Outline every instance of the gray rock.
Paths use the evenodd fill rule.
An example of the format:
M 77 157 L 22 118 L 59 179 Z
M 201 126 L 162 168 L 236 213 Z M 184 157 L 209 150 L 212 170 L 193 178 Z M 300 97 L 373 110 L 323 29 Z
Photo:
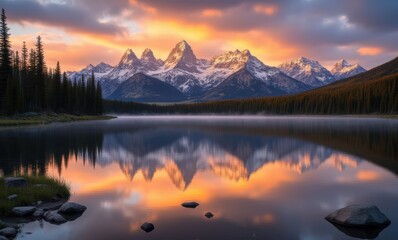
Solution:
M 204 215 L 208 218 L 211 218 L 215 216 L 210 212 L 208 212 Z
M 188 208 L 195 208 L 200 205 L 196 202 L 185 202 L 181 204 L 183 207 Z
M 348 227 L 377 227 L 386 226 L 390 224 L 391 222 L 376 206 L 372 205 L 351 205 L 344 208 L 338 210 L 332 213 L 326 217 L 326 221 L 327 220 L 332 223 L 337 224 Z
M 18 177 L 7 177 L 5 178 L 4 179 L 6 188 L 7 187 L 25 187 L 27 186 L 27 182 L 24 178 Z
M 332 223 L 336 228 L 348 236 L 355 238 L 364 239 L 376 239 L 380 233 L 380 232 L 384 230 L 387 226 L 377 227 L 348 227 L 337 224 Z
M 59 213 L 68 214 L 80 213 L 84 212 L 87 208 L 87 207 L 80 204 L 71 202 L 67 202 L 60 207 L 58 211 Z
M 11 209 L 12 213 L 16 216 L 28 216 L 32 214 L 33 214 L 33 213 L 36 209 L 36 207 L 30 206 L 26 206 L 22 207 L 15 207 Z
M 141 229 L 146 232 L 148 232 L 146 233 L 150 232 L 154 230 L 154 225 L 151 223 L 145 222 L 145 223 L 141 225 Z
M 38 218 L 42 218 L 45 212 L 43 211 L 45 210 L 39 209 L 35 209 L 37 210 L 33 213 L 33 217 Z
M 62 199 L 56 202 L 44 202 L 40 204 L 37 205 L 37 209 L 38 208 L 42 209 L 46 211 L 51 210 L 56 210 L 60 208 L 66 201 L 66 199 Z
M 8 200 L 12 201 L 18 198 L 18 195 L 17 194 L 13 194 L 9 196 L 8 195 Z
M 44 220 L 50 223 L 60 225 L 58 224 L 62 224 L 68 221 L 60 214 L 56 211 L 46 211 L 43 216 Z
M 11 227 L 7 227 L 0 230 L 0 235 L 8 238 L 13 238 L 15 237 L 17 233 L 16 229 L 15 229 Z

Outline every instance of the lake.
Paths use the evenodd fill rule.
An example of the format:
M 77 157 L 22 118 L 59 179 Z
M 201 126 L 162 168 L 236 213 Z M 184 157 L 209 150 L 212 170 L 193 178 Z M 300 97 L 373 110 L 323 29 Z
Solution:
M 55 225 L 38 221 L 25 224 L 17 239 L 164 239 L 177 240 L 247 239 L 310 240 L 353 239 L 348 232 L 341 231 L 323 218 L 332 212 L 353 203 L 374 204 L 391 219 L 392 224 L 382 231 L 376 239 L 395 239 L 398 235 L 398 120 L 388 119 L 341 117 L 271 117 L 249 116 L 236 117 L 210 116 L 172 116 L 166 117 L 148 116 L 126 117 L 106 121 L 80 122 L 0 129 L 0 168 L 4 175 L 21 174 L 43 174 L 65 180 L 71 187 L 71 200 L 89 207 L 80 218 L 62 225 Z M 139 228 L 145 222 L 152 222 L 156 229 L 148 234 Z M 180 204 L 187 201 L 197 201 L 200 205 L 194 209 L 183 208 Z M 209 220 L 203 215 L 210 210 L 215 216 Z

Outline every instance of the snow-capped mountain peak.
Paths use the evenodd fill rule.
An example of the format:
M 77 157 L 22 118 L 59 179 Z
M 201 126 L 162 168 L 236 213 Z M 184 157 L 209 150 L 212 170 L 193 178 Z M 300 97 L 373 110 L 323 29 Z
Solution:
M 152 62 L 156 62 L 156 58 L 155 58 L 153 53 L 151 49 L 147 48 L 146 48 L 142 54 L 140 60 L 143 61 Z
M 140 64 L 140 62 L 136 55 L 135 54 L 131 49 L 127 49 L 123 56 L 122 57 L 119 63 L 119 66 L 128 65 Z
M 236 50 L 234 51 L 229 51 L 225 53 L 212 58 L 210 62 L 212 68 L 220 69 L 224 69 L 237 70 L 242 69 L 246 65 L 249 60 L 251 56 L 251 54 L 249 50 L 239 51 L 241 50 Z
M 142 72 L 154 71 L 158 70 L 164 64 L 162 60 L 157 60 L 154 55 L 152 51 L 153 50 L 146 48 L 148 49 L 145 49 L 141 56 L 140 61 L 143 66 Z
M 333 74 L 336 80 L 339 80 L 353 76 L 366 71 L 365 69 L 358 64 L 355 64 L 353 65 L 349 63 L 345 60 L 341 60 L 334 64 L 334 65 L 330 72 Z
M 332 82 L 335 80 L 332 74 L 317 61 L 309 59 L 305 57 L 301 57 L 299 58 L 279 65 L 279 69 L 287 75 L 300 81 L 311 86 L 316 87 L 322 86 Z
M 198 72 L 197 67 L 197 61 L 198 61 L 190 45 L 184 40 L 180 42 L 175 46 L 175 47 L 170 53 L 164 64 L 166 70 L 167 69 L 171 69 L 176 68 L 192 72 Z

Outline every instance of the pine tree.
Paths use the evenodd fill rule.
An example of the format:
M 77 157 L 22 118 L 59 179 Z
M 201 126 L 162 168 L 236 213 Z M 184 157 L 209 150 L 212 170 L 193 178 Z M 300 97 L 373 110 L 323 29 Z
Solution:
M 12 76 L 12 71 L 11 50 L 11 46 L 9 38 L 10 37 L 9 30 L 6 20 L 5 10 L 2 9 L 0 20 L 0 113 L 5 111 L 6 105 L 5 100 L 6 94 L 7 88 L 8 90 L 7 84 Z
M 44 60 L 44 53 L 42 41 L 40 36 L 37 37 L 35 58 L 36 64 L 35 68 L 36 72 L 35 76 L 36 92 L 35 90 L 37 106 L 39 110 L 45 110 L 46 108 L 46 97 L 45 80 L 46 82 L 45 76 L 46 78 L 45 70 L 46 68 Z
M 22 106 L 22 111 L 26 111 L 26 107 L 28 103 L 27 100 L 28 90 L 29 92 L 27 79 L 28 75 L 28 50 L 24 41 L 23 43 L 22 49 L 21 70 L 21 87 L 20 91 L 21 99 L 20 99 Z
M 94 71 L 92 71 L 92 75 L 90 79 L 90 83 L 87 86 L 87 90 L 88 94 L 87 98 L 88 104 L 88 109 L 87 113 L 90 114 L 96 114 L 96 88 Z
M 99 81 L 97 82 L 96 93 L 96 100 L 95 100 L 97 104 L 95 105 L 97 105 L 96 109 L 96 113 L 94 114 L 98 115 L 102 115 L 103 113 L 103 107 L 102 90 L 101 85 Z
M 17 52 L 12 52 L 12 74 L 8 79 L 7 83 L 6 98 L 6 111 L 8 115 L 12 115 L 16 113 L 18 110 L 18 100 L 19 94 L 18 90 L 19 88 L 18 84 L 19 76 L 19 53 Z
M 53 82 L 54 86 L 53 90 L 55 105 L 54 103 L 55 108 L 53 110 L 57 112 L 59 112 L 61 108 L 62 97 L 61 90 L 61 71 L 59 62 L 58 61 L 54 72 L 53 73 Z
M 61 111 L 63 112 L 67 112 L 69 108 L 68 106 L 69 104 L 69 81 L 65 72 L 64 71 L 62 79 L 61 96 Z
M 25 95 L 26 109 L 29 111 L 38 109 L 37 108 L 36 87 L 36 55 L 35 51 L 31 48 L 29 56 L 28 73 L 27 71 L 26 88 Z

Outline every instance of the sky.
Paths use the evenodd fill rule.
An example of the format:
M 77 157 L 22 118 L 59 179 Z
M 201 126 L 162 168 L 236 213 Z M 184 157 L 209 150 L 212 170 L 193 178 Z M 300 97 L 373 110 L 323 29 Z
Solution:
M 9 24 L 13 50 L 20 50 L 24 40 L 31 49 L 38 35 L 42 37 L 45 49 L 45 58 L 48 66 L 54 66 L 59 60 L 63 71 L 72 70 L 79 70 L 91 63 L 95 65 L 103 61 L 112 65 L 116 65 L 127 48 L 131 48 L 139 58 L 145 48 L 151 48 L 157 58 L 165 59 L 178 41 L 185 40 L 189 43 L 197 57 L 209 59 L 226 51 L 249 49 L 251 53 L 267 65 L 274 66 L 304 56 L 318 61 L 324 66 L 329 68 L 340 59 L 345 59 L 352 63 L 358 63 L 368 69 L 388 61 L 398 56 L 398 1 L 392 0 L 169 0 L 0 0 L 0 7 L 5 9 Z

